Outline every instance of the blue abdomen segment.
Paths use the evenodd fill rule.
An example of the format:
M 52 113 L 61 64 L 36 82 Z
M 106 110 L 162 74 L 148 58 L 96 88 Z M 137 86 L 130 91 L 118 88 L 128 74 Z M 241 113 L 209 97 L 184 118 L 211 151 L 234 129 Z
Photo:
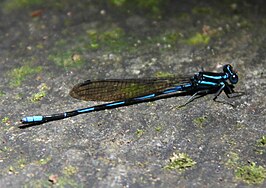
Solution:
M 116 102 L 107 104 L 104 106 L 113 107 L 111 106 L 116 106 L 121 105 L 126 103 L 123 101 L 119 101 L 121 102 Z
M 176 92 L 180 91 L 184 91 L 191 87 L 193 85 L 191 83 L 187 83 L 187 84 L 176 86 L 172 88 L 168 89 L 163 92 L 163 94 L 167 94 Z
M 155 97 L 155 94 L 151 94 L 149 95 L 148 95 L 140 97 L 134 98 L 137 100 L 142 100 L 149 99 Z
M 42 122 L 43 120 L 43 116 L 30 116 L 28 117 L 22 118 L 21 122 L 22 121 L 23 123 L 27 123 Z
M 163 92 L 163 94 L 167 94 L 175 92 L 180 91 L 182 90 L 182 86 L 176 86 L 176 87 L 169 89 L 168 89 Z
M 89 107 L 91 108 L 88 108 L 77 110 L 79 113 L 84 113 L 92 111 L 96 108 L 93 107 Z

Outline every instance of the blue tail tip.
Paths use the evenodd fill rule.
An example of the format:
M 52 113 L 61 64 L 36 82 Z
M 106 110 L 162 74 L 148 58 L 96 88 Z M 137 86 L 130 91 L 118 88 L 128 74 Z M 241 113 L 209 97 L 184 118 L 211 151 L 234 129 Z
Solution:
M 28 116 L 30 117 L 25 117 L 21 119 L 21 122 L 24 123 L 30 123 L 41 122 L 43 120 L 43 116 Z
M 26 123 L 27 122 L 27 118 L 22 118 L 21 121 L 22 123 Z

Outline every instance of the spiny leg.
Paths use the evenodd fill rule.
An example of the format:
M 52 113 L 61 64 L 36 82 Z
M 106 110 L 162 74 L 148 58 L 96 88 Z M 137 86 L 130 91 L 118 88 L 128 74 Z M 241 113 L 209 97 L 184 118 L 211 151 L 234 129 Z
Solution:
M 218 101 L 217 99 L 219 95 L 220 95 L 223 90 L 229 99 L 231 97 L 228 95 L 230 91 L 234 92 L 233 91 L 228 85 L 224 84 L 225 85 L 222 85 L 216 93 L 213 99 L 214 101 L 220 103 L 229 105 L 233 107 L 234 109 L 236 106 L 224 100 L 222 101 Z M 224 90 L 226 86 L 228 90 L 229 89 L 230 89 L 229 92 L 227 92 Z
M 182 105 L 178 106 L 178 108 L 184 107 L 185 106 L 189 103 L 198 98 L 203 97 L 203 96 L 208 94 L 210 91 L 211 90 L 206 90 L 208 89 L 204 90 L 201 90 L 194 93 L 187 101 L 188 102 L 186 102 Z
M 224 89 L 225 88 L 225 84 L 223 84 L 216 93 L 213 99 L 215 102 L 217 98 L 221 93 Z
M 234 86 L 227 83 L 225 83 L 225 86 L 224 91 L 227 97 L 229 98 L 233 98 L 242 96 L 246 93 L 244 92 L 236 92 L 233 90 Z

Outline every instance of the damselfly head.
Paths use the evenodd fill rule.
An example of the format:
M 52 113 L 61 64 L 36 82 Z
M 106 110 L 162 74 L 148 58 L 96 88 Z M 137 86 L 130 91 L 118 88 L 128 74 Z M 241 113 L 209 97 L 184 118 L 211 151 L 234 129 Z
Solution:
M 238 76 L 235 71 L 234 71 L 232 66 L 229 64 L 227 64 L 223 66 L 223 70 L 225 74 L 226 73 L 228 76 L 228 78 L 231 84 L 236 84 L 238 81 Z

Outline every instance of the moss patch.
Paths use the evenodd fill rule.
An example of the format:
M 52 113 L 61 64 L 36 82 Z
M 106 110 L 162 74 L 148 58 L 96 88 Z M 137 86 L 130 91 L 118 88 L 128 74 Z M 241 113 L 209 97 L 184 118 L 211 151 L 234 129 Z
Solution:
M 119 27 L 113 27 L 103 31 L 97 30 L 91 29 L 93 30 L 88 30 L 87 33 L 88 39 L 90 40 L 89 47 L 90 48 L 95 50 L 101 48 L 106 48 L 118 51 L 124 50 L 125 48 L 129 48 L 129 47 L 134 45 L 129 42 L 129 41 L 124 39 L 125 35 L 125 33 L 123 29 Z
M 38 93 L 33 94 L 30 99 L 32 102 L 37 102 L 41 100 L 42 98 L 46 96 L 46 92 L 48 89 L 47 85 L 46 84 L 42 84 L 40 89 Z
M 9 121 L 9 117 L 5 117 L 0 121 L 5 124 Z
M 204 115 L 203 117 L 199 117 L 194 119 L 193 122 L 195 124 L 198 126 L 203 126 L 203 125 L 207 120 L 207 119 Z
M 257 146 L 264 147 L 266 147 L 266 135 L 263 136 L 259 139 L 257 141 Z
M 40 159 L 39 161 L 36 161 L 36 164 L 41 165 L 45 165 L 50 161 L 51 161 L 52 158 L 49 156 L 50 157 Z
M 42 71 L 42 67 L 40 66 L 34 67 L 29 65 L 25 65 L 19 68 L 16 68 L 9 72 L 8 73 L 8 74 L 10 78 L 10 86 L 13 87 L 20 86 L 23 81 L 29 76 L 34 74 L 39 73 Z
M 4 92 L 0 90 L 0 97 L 4 96 L 6 94 Z
M 229 168 L 234 170 L 234 172 L 236 179 L 243 181 L 248 184 L 262 184 L 266 177 L 266 170 L 264 167 L 256 165 L 256 163 L 254 162 L 249 162 L 249 165 L 245 165 L 241 164 L 239 155 L 237 153 L 231 152 L 228 155 L 229 158 L 226 164 Z
M 204 45 L 208 44 L 210 40 L 210 36 L 204 34 L 198 33 L 196 33 L 196 34 L 187 39 L 186 43 L 190 45 L 195 45 L 204 44 Z
M 234 152 L 230 152 L 227 156 L 228 156 L 228 162 L 227 160 L 226 165 L 230 168 L 234 168 L 238 165 L 239 161 L 239 155 L 238 154 Z
M 17 174 L 23 169 L 24 169 L 27 163 L 25 162 L 27 162 L 25 158 L 22 158 L 18 159 L 13 163 L 6 169 L 4 170 L 3 168 L 3 172 L 6 170 L 8 174 Z
M 52 62 L 61 67 L 67 68 L 78 67 L 79 67 L 85 62 L 81 55 L 77 54 L 70 50 L 67 51 L 61 52 L 59 52 L 55 53 L 48 56 L 48 60 L 52 61 Z
M 188 168 L 194 167 L 193 166 L 197 163 L 194 160 L 190 158 L 187 154 L 183 153 L 173 153 L 173 156 L 169 158 L 170 162 L 163 168 L 170 170 L 175 170 L 182 171 Z
M 162 127 L 161 126 L 157 126 L 156 128 L 155 126 L 155 131 L 157 132 L 161 132 L 162 131 Z
M 77 168 L 70 165 L 68 166 L 66 166 L 63 170 L 63 174 L 68 175 L 66 176 L 71 176 L 77 173 L 78 169 Z
M 138 129 L 137 128 L 136 134 L 138 138 L 142 136 L 144 134 L 144 130 Z
M 255 148 L 256 147 L 255 149 L 256 153 L 260 154 L 264 154 L 266 150 L 266 135 L 262 136 L 259 140 L 258 138 Z
M 238 167 L 235 173 L 237 178 L 249 184 L 262 184 L 266 177 L 266 171 L 264 167 L 256 165 L 254 162 L 251 162 L 250 165 L 247 165 Z

